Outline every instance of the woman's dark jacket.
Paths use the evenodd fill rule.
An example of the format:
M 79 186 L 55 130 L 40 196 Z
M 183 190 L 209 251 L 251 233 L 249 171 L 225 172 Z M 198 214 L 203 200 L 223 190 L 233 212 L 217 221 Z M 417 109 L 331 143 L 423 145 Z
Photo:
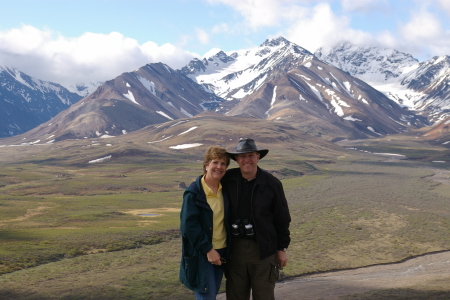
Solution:
M 185 191 L 183 197 L 183 202 L 180 217 L 180 227 L 182 238 L 182 254 L 179 278 L 184 285 L 195 292 L 207 292 L 208 288 L 207 279 L 208 275 L 207 268 L 209 263 L 206 255 L 212 248 L 213 212 L 208 203 L 202 187 L 201 180 L 202 176 L 199 176 Z M 224 203 L 224 223 L 226 227 L 227 235 L 227 246 L 229 246 L 231 230 L 229 228 L 230 224 L 228 220 L 229 210 L 229 199 L 227 195 L 226 190 L 222 188 Z
M 283 188 L 281 182 L 271 174 L 263 170 L 258 167 L 257 174 L 255 181 L 251 199 L 253 224 L 255 228 L 257 242 L 259 247 L 260 257 L 261 260 L 276 253 L 277 251 L 288 247 L 290 243 L 290 235 L 289 226 L 291 219 Z M 240 168 L 229 169 L 222 180 L 230 198 L 230 205 L 232 217 L 238 216 L 237 212 L 240 189 L 240 183 L 242 179 Z

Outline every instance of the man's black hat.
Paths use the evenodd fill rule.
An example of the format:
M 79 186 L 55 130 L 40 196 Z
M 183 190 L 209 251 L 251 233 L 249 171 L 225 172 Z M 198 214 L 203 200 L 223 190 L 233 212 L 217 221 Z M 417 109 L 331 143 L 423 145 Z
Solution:
M 230 158 L 236 161 L 236 155 L 239 154 L 247 153 L 252 152 L 256 152 L 260 153 L 260 159 L 261 159 L 266 156 L 269 151 L 270 150 L 264 149 L 259 149 L 257 148 L 254 140 L 252 139 L 245 138 L 241 138 L 239 141 L 237 146 L 235 152 L 226 152 L 229 154 Z

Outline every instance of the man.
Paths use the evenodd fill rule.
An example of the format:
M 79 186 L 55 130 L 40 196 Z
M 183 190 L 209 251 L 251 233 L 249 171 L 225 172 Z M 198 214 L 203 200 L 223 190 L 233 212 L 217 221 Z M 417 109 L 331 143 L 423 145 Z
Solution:
M 286 250 L 290 242 L 289 224 L 291 220 L 287 203 L 281 182 L 271 174 L 259 168 L 258 161 L 268 154 L 268 149 L 258 149 L 253 139 L 240 139 L 234 152 L 226 152 L 238 163 L 239 167 L 227 171 L 223 181 L 229 195 L 232 220 L 232 230 L 233 236 L 231 244 L 230 259 L 226 273 L 226 295 L 228 300 L 249 300 L 251 291 L 253 300 L 273 300 L 275 284 L 279 277 L 279 268 L 285 267 L 287 263 L 287 257 Z

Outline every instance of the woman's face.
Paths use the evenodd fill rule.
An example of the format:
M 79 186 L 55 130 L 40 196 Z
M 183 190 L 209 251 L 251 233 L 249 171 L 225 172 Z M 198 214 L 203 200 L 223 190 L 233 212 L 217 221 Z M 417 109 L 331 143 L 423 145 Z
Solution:
M 205 177 L 216 180 L 221 180 L 222 178 L 225 174 L 227 167 L 225 159 L 217 158 L 213 158 L 206 166 L 205 164 L 206 173 Z

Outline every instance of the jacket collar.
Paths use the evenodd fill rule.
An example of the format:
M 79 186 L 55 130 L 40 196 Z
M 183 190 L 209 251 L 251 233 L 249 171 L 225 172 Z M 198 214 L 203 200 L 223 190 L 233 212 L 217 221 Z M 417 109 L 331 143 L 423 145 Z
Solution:
M 235 169 L 231 169 L 227 172 L 227 176 L 229 173 L 229 177 L 228 180 L 231 181 L 238 181 L 241 177 L 242 179 L 242 174 L 240 170 L 240 168 L 233 168 Z M 266 181 L 264 176 L 264 172 L 258 165 L 257 170 L 256 178 L 254 179 L 256 184 L 261 185 L 265 184 Z

